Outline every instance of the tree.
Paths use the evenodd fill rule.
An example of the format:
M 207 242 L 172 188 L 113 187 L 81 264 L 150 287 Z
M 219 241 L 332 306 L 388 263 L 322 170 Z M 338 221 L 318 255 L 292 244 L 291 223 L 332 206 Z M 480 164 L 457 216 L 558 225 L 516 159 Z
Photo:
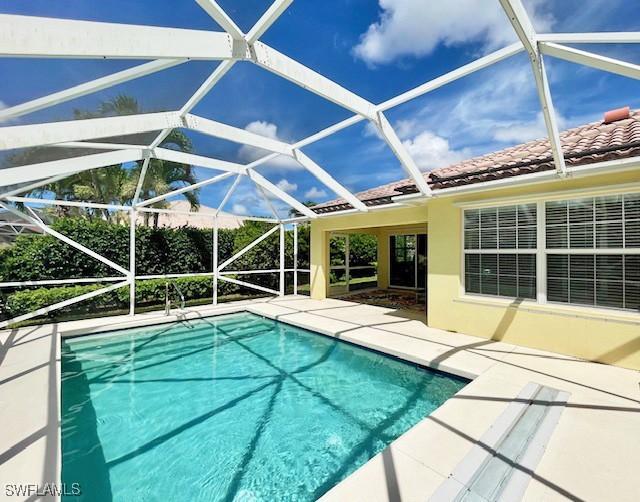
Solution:
M 29 195 L 37 197 L 44 197 L 52 193 L 56 199 L 74 201 L 95 201 L 109 204 L 122 205 L 130 204 L 133 200 L 142 169 L 142 160 L 133 166 L 117 165 L 93 169 L 74 174 L 57 182 L 32 190 Z M 197 182 L 193 166 L 156 159 L 151 159 L 140 195 L 142 199 L 151 198 Z M 74 110 L 74 119 L 81 119 L 138 114 L 144 112 L 135 98 L 121 94 L 110 100 L 101 102 L 96 111 L 91 111 L 78 109 Z M 65 150 L 55 147 L 36 147 L 19 153 L 7 159 L 10 165 L 25 165 L 48 160 L 65 158 Z M 58 206 L 55 210 L 59 216 L 74 214 L 91 218 L 98 218 L 113 222 L 118 220 L 118 214 L 107 209 L 69 208 Z M 192 149 L 191 141 L 183 132 L 173 129 L 159 146 L 189 153 Z M 146 143 L 144 135 L 102 139 L 103 142 Z M 194 210 L 199 206 L 198 190 L 183 194 Z M 151 205 L 156 208 L 165 208 L 169 205 L 165 200 Z M 78 150 L 73 154 L 95 153 L 90 150 Z M 153 214 L 154 227 L 158 222 L 158 213 Z M 145 224 L 149 223 L 149 213 L 145 213 Z

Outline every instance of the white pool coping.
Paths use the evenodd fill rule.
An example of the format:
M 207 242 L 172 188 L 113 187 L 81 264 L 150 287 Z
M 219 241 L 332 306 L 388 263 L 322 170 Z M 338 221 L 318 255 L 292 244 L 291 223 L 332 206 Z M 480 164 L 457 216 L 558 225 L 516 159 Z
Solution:
M 471 383 L 323 496 L 322 501 L 344 500 L 357 501 L 427 500 L 452 473 L 463 458 L 477 445 L 482 445 L 482 436 L 530 381 L 570 393 L 569 400 L 524 493 L 523 501 L 569 499 L 634 501 L 640 491 L 637 467 L 640 463 L 640 372 L 582 361 L 571 357 L 430 328 L 418 320 L 407 319 L 398 311 L 340 300 L 319 300 L 289 296 L 281 298 L 253 300 L 222 305 L 190 308 L 184 313 L 167 317 L 161 312 L 77 321 L 0 331 L 0 382 L 0 489 L 5 497 L 6 484 L 36 484 L 60 481 L 60 349 L 57 337 L 76 336 L 187 319 L 247 311 L 390 354 L 415 363 L 472 379 Z

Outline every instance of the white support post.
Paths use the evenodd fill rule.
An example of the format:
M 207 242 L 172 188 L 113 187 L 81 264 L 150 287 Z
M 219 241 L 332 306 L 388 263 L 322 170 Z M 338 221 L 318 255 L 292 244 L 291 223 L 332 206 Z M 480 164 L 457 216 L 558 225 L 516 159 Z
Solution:
M 254 170 L 248 169 L 247 172 L 249 178 L 275 196 L 291 206 L 307 217 L 314 219 L 319 216 L 309 208 L 276 186 Z
M 25 193 L 30 192 L 35 189 L 44 186 L 54 183 L 62 179 L 66 178 L 69 174 L 65 173 L 65 174 L 54 176 L 36 181 L 27 185 L 23 185 L 0 194 L 0 199 L 8 197 L 17 195 L 21 193 Z M 3 173 L 4 176 L 4 170 Z
M 206 95 L 230 69 L 234 66 L 235 62 L 234 60 L 227 60 L 220 63 L 206 80 L 201 85 L 180 110 L 180 113 L 183 117 L 193 109 Z
M 350 235 L 345 233 L 345 273 L 346 287 L 346 291 L 349 292 L 350 288 Z
M 213 287 L 213 304 L 215 307 L 218 303 L 218 279 L 219 275 L 218 264 L 218 220 L 217 215 L 214 216 L 213 229 L 212 263 L 213 277 L 212 275 Z
M 141 194 L 146 176 L 147 171 L 151 160 L 148 155 L 143 161 L 143 163 L 137 183 L 136 190 L 132 202 L 132 206 L 137 205 L 140 199 Z
M 129 278 L 125 277 L 119 276 L 117 277 L 82 278 L 66 279 L 37 280 L 33 281 L 20 281 L 0 282 L 0 288 L 28 287 L 33 286 L 44 286 L 57 285 L 78 284 L 95 283 L 106 282 L 121 282 Z
M 279 226 L 279 248 L 280 252 L 279 261 L 279 296 L 284 296 L 285 292 L 285 229 L 284 224 L 280 223 Z
M 157 196 L 143 201 L 135 205 L 138 207 L 144 207 L 163 200 L 173 196 L 192 191 L 208 185 L 216 183 L 225 179 L 233 175 L 233 172 L 227 172 L 212 178 L 178 189 Z
M 298 294 L 298 224 L 293 222 L 293 294 L 296 295 Z
M 522 52 L 524 49 L 522 42 L 516 42 L 512 44 L 457 68 L 390 99 L 378 105 L 378 111 L 386 111 L 423 95 L 471 74 L 495 64 Z
M 132 316 L 135 314 L 135 300 L 136 286 L 135 282 L 136 274 L 136 225 L 137 213 L 134 208 L 130 212 L 130 240 L 129 244 L 130 246 L 129 261 L 130 275 L 128 280 L 130 285 L 129 298 L 129 315 Z
M 196 0 L 199 6 L 211 17 L 230 35 L 237 40 L 243 40 L 244 35 L 242 31 L 218 4 L 215 0 Z
M 155 149 L 166 139 L 173 129 L 174 128 L 164 128 L 158 135 L 150 144 L 148 148 L 151 150 Z
M 253 44 L 254 63 L 261 67 L 306 89 L 336 104 L 372 120 L 376 120 L 376 114 L 375 105 L 324 76 L 294 60 L 263 43 L 257 42 Z
M 538 40 L 541 42 L 552 42 L 564 44 L 633 44 L 640 43 L 640 32 L 602 32 L 580 33 L 554 33 L 538 34 Z
M 246 35 L 245 39 L 247 43 L 252 44 L 258 40 L 270 27 L 284 12 L 291 4 L 294 0 L 275 0 Z
M 260 193 L 268 207 L 269 207 L 273 215 L 276 220 L 280 220 L 280 218 L 275 208 L 270 199 L 266 193 L 263 188 L 254 181 L 254 184 Z
M 87 150 L 85 149 L 106 150 L 118 150 L 137 149 L 144 148 L 143 146 L 134 144 L 118 143 L 109 143 L 94 141 L 70 141 L 48 145 L 55 148 L 80 149 Z
M 6 201 L 15 202 L 29 203 L 41 205 L 54 205 L 66 207 L 70 207 L 91 208 L 112 210 L 125 211 L 130 211 L 132 206 L 127 206 L 111 204 L 93 203 L 85 201 L 71 201 L 52 199 L 45 199 L 29 197 L 9 196 L 3 197 Z M 33 210 L 29 207 L 25 208 L 30 212 Z
M 275 295 L 279 295 L 279 291 L 243 281 L 220 275 L 219 280 L 232 283 L 249 288 L 254 289 L 265 292 Z
M 544 54 L 578 64 L 589 66 L 593 68 L 635 79 L 640 79 L 640 65 L 635 64 L 581 50 L 554 43 L 539 43 L 540 49 Z
M 154 148 L 152 151 L 152 156 L 157 159 L 180 163 L 195 165 L 199 167 L 221 171 L 227 171 L 239 174 L 246 174 L 247 169 L 244 165 L 232 162 L 212 158 L 163 148 Z
M 222 61 L 183 106 L 180 110 L 180 116 L 185 117 L 208 93 L 236 63 L 236 59 L 231 59 Z M 291 4 L 292 0 L 275 0 L 271 6 L 255 24 L 249 32 L 244 38 L 247 44 L 253 44 L 277 19 L 287 8 Z M 171 129 L 165 129 L 158 135 L 150 145 L 150 148 L 155 148 L 166 138 Z M 226 31 L 232 36 L 242 37 L 242 31 L 229 19 L 230 23 L 236 28 L 232 27 Z M 222 15 L 228 18 L 221 8 Z M 208 0 L 200 0 L 204 3 Z
M 364 212 L 368 211 L 367 206 L 348 190 L 334 179 L 330 174 L 323 169 L 299 149 L 294 149 L 294 157 L 297 161 L 317 178 L 321 182 L 339 196 L 343 198 L 355 208 Z
M 383 138 L 400 161 L 403 167 L 415 184 L 418 189 L 424 196 L 431 196 L 431 190 L 422 173 L 419 169 L 415 162 L 409 154 L 391 125 L 382 112 L 378 112 L 378 121 L 374 122 Z
M 177 59 L 216 60 L 237 58 L 248 59 L 247 55 L 234 50 L 231 36 L 226 33 L 212 31 L 87 21 L 31 16 L 0 14 L 0 57 L 19 57 L 104 59 L 108 58 L 127 59 Z
M 238 174 L 236 178 L 222 200 L 216 211 L 216 214 L 220 213 L 223 209 L 230 198 L 233 194 L 235 190 L 241 179 L 242 174 Z
M 278 153 L 287 156 L 293 156 L 293 151 L 291 145 L 281 141 L 254 133 L 246 130 L 195 115 L 189 113 L 185 115 L 184 120 L 186 127 L 192 130 L 214 137 L 241 144 Z
M 0 186 L 7 186 L 39 180 L 38 182 L 29 186 L 41 186 L 62 179 L 71 174 L 105 166 L 138 161 L 144 157 L 144 150 L 120 150 L 111 152 L 94 154 L 67 159 L 51 161 L 2 169 L 2 175 L 0 179 Z M 53 176 L 54 178 L 42 181 L 43 177 Z M 29 187 L 19 188 L 19 192 L 25 190 Z M 3 195 L 16 191 L 12 190 Z
M 97 138 L 135 134 L 163 129 L 169 127 L 182 127 L 182 122 L 178 112 L 160 112 L 123 116 L 82 119 L 54 122 L 0 127 L 0 149 L 4 150 L 40 146 L 68 142 L 90 140 Z
M 557 172 L 560 176 L 566 176 L 566 165 L 564 157 L 554 108 L 552 100 L 547 76 L 542 55 L 539 50 L 537 34 L 525 9 L 520 0 L 499 0 L 517 35 L 528 53 L 544 118 L 548 136 Z

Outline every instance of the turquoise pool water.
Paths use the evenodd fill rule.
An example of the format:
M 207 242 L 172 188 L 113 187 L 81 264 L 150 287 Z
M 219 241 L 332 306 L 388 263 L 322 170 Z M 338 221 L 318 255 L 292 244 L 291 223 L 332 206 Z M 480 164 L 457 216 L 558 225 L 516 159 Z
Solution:
M 204 501 L 217 500 L 268 501 L 316 499 L 457 392 L 468 381 L 427 370 L 330 338 L 247 313 L 225 316 L 63 341 L 62 355 L 62 478 L 65 483 L 79 482 L 84 496 L 67 498 L 76 501 Z

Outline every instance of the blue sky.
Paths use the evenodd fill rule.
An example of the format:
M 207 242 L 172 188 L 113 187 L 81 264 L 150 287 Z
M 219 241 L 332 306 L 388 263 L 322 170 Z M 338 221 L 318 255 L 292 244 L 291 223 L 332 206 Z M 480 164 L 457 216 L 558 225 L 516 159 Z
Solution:
M 444 3 L 414 0 L 296 0 L 261 40 L 377 104 L 516 40 L 497 0 L 450 0 Z M 522 54 L 387 112 L 412 156 L 425 171 L 545 135 L 528 60 Z M 239 62 L 193 111 L 197 114 L 280 139 L 293 142 L 349 116 L 349 112 L 251 64 Z M 0 12 L 6 13 L 200 29 L 219 29 L 195 1 L 69 0 L 0 0 Z M 559 124 L 564 128 L 600 119 L 605 110 L 626 105 L 640 109 L 640 85 L 637 81 L 546 58 Z M 357 191 L 406 177 L 397 160 L 364 122 L 303 149 L 306 153 L 351 190 Z M 69 119 L 75 109 L 95 109 L 101 101 L 122 93 L 134 96 L 146 111 L 178 109 L 214 68 L 216 62 L 192 62 L 26 116 L 13 123 L 31 123 Z M 11 106 L 142 62 L 140 61 L 4 59 L 0 59 L 0 106 Z M 640 3 L 627 0 L 524 0 L 538 31 L 640 31 Z M 294 163 L 283 159 L 260 168 L 265 176 L 299 199 L 328 200 L 335 196 Z M 245 163 L 261 155 L 251 149 L 189 132 L 197 153 Z M 243 30 L 247 31 L 270 4 L 263 0 L 222 0 L 218 1 Z M 260 216 L 269 212 L 268 206 L 251 185 L 242 183 L 227 208 Z M 585 49 L 640 64 L 640 47 L 617 46 L 581 46 Z M 215 206 L 222 196 L 216 185 L 202 191 L 202 203 Z M 204 179 L 216 173 L 200 169 L 197 174 Z

